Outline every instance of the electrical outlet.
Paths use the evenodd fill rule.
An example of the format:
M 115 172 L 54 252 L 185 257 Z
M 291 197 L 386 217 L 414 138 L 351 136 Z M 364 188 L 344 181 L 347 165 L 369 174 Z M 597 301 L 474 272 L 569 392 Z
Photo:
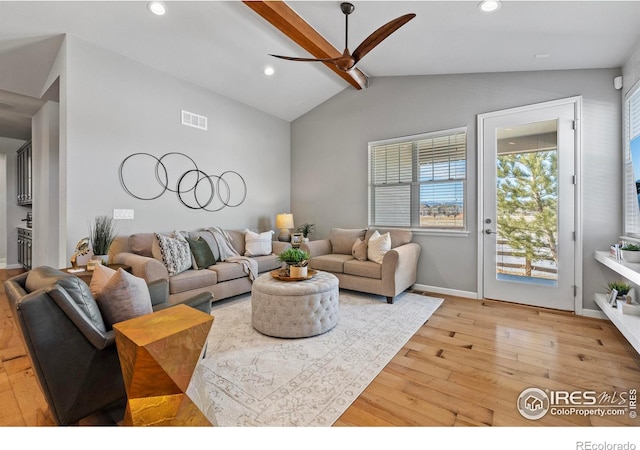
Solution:
M 134 219 L 134 210 L 132 209 L 114 209 L 113 212 L 113 218 L 121 220 L 126 219 Z

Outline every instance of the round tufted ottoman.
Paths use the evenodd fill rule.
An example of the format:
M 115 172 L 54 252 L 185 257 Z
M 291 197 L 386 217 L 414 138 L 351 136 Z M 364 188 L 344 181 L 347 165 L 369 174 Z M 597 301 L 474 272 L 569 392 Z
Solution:
M 296 338 L 314 336 L 330 330 L 337 324 L 339 305 L 339 285 L 337 277 L 329 273 L 319 271 L 312 279 L 301 281 L 283 281 L 275 279 L 269 273 L 261 275 L 253 282 L 251 299 L 252 309 L 252 324 L 257 331 L 270 336 L 288 338 Z

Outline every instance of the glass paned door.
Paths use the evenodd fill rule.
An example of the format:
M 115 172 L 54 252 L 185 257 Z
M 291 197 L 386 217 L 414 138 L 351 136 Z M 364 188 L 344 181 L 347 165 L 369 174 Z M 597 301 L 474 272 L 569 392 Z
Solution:
M 575 103 L 569 102 L 549 105 L 534 105 L 480 116 L 482 159 L 482 187 L 481 214 L 483 223 L 481 248 L 482 294 L 487 298 L 565 310 L 574 310 L 575 258 Z
M 557 120 L 547 121 L 497 128 L 496 187 L 497 224 L 496 231 L 497 236 L 495 273 L 497 279 L 526 283 L 557 285 L 558 262 L 557 253 L 558 225 L 558 207 Z

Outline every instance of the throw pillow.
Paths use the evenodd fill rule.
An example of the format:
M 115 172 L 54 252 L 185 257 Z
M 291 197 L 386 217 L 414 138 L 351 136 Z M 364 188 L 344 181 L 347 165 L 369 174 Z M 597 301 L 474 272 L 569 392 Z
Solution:
M 339 254 L 351 255 L 354 242 L 359 238 L 365 238 L 366 229 L 353 229 L 331 228 L 329 237 L 332 247 L 332 253 Z
M 354 242 L 352 249 L 352 256 L 360 261 L 365 261 L 367 258 L 367 244 L 363 239 L 359 238 Z
M 367 249 L 367 255 L 368 259 L 379 264 L 382 264 L 383 258 L 386 253 L 391 249 L 391 240 L 390 235 L 388 232 L 382 235 L 376 230 L 369 239 Z
M 220 261 L 220 256 L 217 243 L 215 238 L 212 232 L 208 230 L 202 230 L 200 231 L 193 231 L 188 233 L 188 237 L 192 239 L 201 239 L 207 242 L 213 254 L 216 261 Z
M 186 238 L 191 252 L 192 258 L 193 269 L 198 270 L 204 269 L 215 264 L 215 257 L 208 243 L 202 238 L 199 237 L 195 239 Z
M 270 255 L 272 252 L 272 238 L 274 231 L 272 230 L 261 233 L 255 233 L 245 228 L 245 256 L 257 256 Z
M 100 292 L 104 287 L 109 280 L 117 271 L 101 264 L 98 264 L 94 269 L 90 282 L 89 287 L 92 294 L 96 299 Z
M 108 280 L 96 297 L 96 301 L 101 312 L 106 326 L 109 330 L 116 323 L 153 312 L 150 294 L 145 280 L 137 277 L 119 268 Z
M 171 276 L 176 275 L 189 269 L 192 267 L 192 259 L 189 245 L 185 238 L 178 232 L 173 232 L 170 237 L 156 233 L 155 235 L 159 246 L 162 257 L 162 260 Z

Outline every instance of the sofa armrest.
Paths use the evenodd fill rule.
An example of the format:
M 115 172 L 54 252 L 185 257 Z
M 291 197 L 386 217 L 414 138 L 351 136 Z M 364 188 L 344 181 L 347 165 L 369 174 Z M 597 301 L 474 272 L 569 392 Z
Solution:
M 383 284 L 392 283 L 390 287 L 393 292 L 393 296 L 414 284 L 417 279 L 417 270 L 418 260 L 421 252 L 421 248 L 417 243 L 411 242 L 392 249 L 385 254 L 382 263 L 382 276 Z
M 300 249 L 310 254 L 312 258 L 317 256 L 324 255 L 332 253 L 332 247 L 330 239 L 323 239 L 321 240 L 317 240 L 311 241 L 301 244 Z
M 156 305 L 160 305 L 168 303 L 169 295 L 169 284 L 168 280 L 163 279 L 159 279 L 151 282 L 147 284 L 149 291 L 151 299 L 152 306 L 155 310 Z
M 144 279 L 148 283 L 160 279 L 169 280 L 169 275 L 167 269 L 161 262 L 153 258 L 134 254 L 127 252 L 118 253 L 114 258 L 114 262 L 117 264 L 122 264 L 131 266 L 133 275 Z
M 272 241 L 272 253 L 278 255 L 288 249 L 292 247 L 292 244 L 289 242 L 276 241 Z
M 209 314 L 211 313 L 211 305 L 213 297 L 212 292 L 202 292 L 197 294 L 181 303 L 182 303 L 193 308 Z M 154 305 L 153 310 L 157 311 L 171 307 L 176 306 L 174 303 L 170 305 L 167 301 L 165 303 Z

